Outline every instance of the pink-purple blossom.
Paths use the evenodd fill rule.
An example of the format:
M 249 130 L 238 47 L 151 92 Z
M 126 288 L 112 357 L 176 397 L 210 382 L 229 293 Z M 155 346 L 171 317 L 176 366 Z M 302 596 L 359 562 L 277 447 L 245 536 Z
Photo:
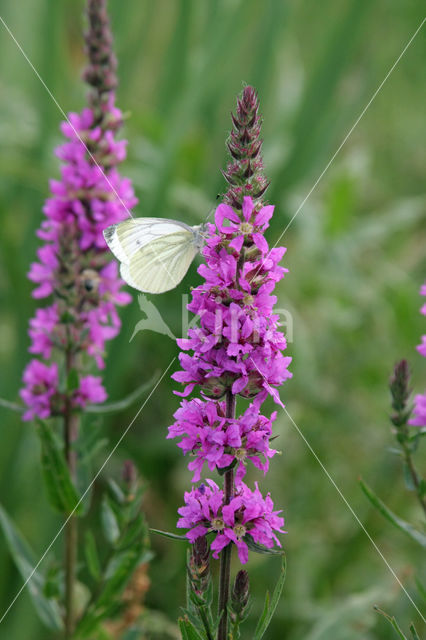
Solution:
M 137 202 L 130 180 L 121 176 L 117 167 L 126 157 L 126 140 L 116 140 L 116 134 L 122 123 L 122 113 L 115 105 L 115 60 L 111 47 L 112 40 L 105 8 L 102 3 L 94 3 L 89 12 L 89 30 L 86 36 L 89 64 L 84 75 L 91 88 L 88 106 L 79 113 L 70 113 L 67 121 L 62 123 L 61 130 L 66 140 L 55 151 L 61 162 L 60 179 L 50 180 L 50 195 L 43 208 L 45 217 L 37 234 L 44 243 L 37 251 L 37 261 L 32 263 L 28 276 L 36 286 L 32 294 L 35 299 L 52 298 L 50 305 L 37 309 L 29 328 L 30 343 L 29 351 L 40 358 L 41 371 L 58 371 L 56 378 L 50 378 L 48 393 L 34 394 L 32 381 L 37 368 L 33 361 L 24 373 L 24 387 L 21 396 L 28 408 L 23 419 L 48 416 L 62 410 L 61 406 L 49 407 L 49 399 L 63 393 L 60 382 L 66 379 L 68 372 L 61 370 L 72 360 L 79 363 L 79 394 L 72 400 L 80 409 L 89 403 L 103 402 L 107 396 L 100 377 L 82 376 L 91 367 L 104 368 L 105 342 L 117 336 L 121 323 L 116 307 L 130 303 L 130 295 L 122 290 L 123 282 L 118 275 L 117 264 L 110 261 L 102 231 L 108 226 L 126 219 Z M 83 367 L 81 354 L 86 354 Z M 51 363 L 58 360 L 59 368 Z
M 413 411 L 413 417 L 409 420 L 409 424 L 413 426 L 426 427 L 426 394 L 417 394 L 415 397 L 415 405 Z
M 48 365 L 36 359 L 30 361 L 25 370 L 23 376 L 24 388 L 21 389 L 20 396 L 28 408 L 23 417 L 24 420 L 30 420 L 36 417 L 44 419 L 49 417 L 52 412 L 52 399 L 57 393 L 59 380 L 58 365 L 55 363 Z
M 413 426 L 424 427 L 426 426 L 426 393 L 422 394 L 417 394 L 415 397 L 415 402 L 413 410 L 413 416 L 408 423 Z M 426 357 L 426 335 L 422 335 L 422 342 L 417 347 L 418 352 L 424 357 Z M 426 284 L 421 286 L 420 295 L 426 296 Z M 421 314 L 426 316 L 426 304 L 423 304 L 420 310 Z
M 417 346 L 417 349 L 422 356 L 426 357 L 426 335 L 422 335 L 421 344 Z M 423 284 L 420 290 L 420 294 L 423 296 L 426 296 L 426 284 Z M 423 304 L 420 310 L 421 314 L 426 316 L 426 303 L 424 304 Z
M 262 390 L 271 394 L 278 403 L 279 397 L 275 389 L 292 375 L 287 368 L 292 359 L 281 354 L 287 345 L 284 335 L 278 329 L 278 316 L 271 311 L 277 299 L 272 293 L 276 283 L 282 278 L 287 270 L 277 265 L 284 253 L 285 248 L 274 248 L 269 251 L 268 244 L 261 234 L 265 229 L 273 212 L 273 206 L 262 207 L 256 214 L 251 197 L 246 196 L 243 201 L 244 222 L 237 224 L 238 217 L 229 205 L 220 204 L 215 213 L 216 227 L 209 223 L 207 240 L 203 252 L 206 262 L 199 267 L 198 272 L 206 281 L 192 291 L 192 299 L 187 308 L 199 316 L 199 326 L 189 330 L 187 338 L 177 341 L 183 351 L 193 351 L 192 356 L 184 353 L 179 356 L 182 370 L 172 375 L 175 380 L 186 385 L 185 390 L 179 395 L 188 396 L 198 384 L 207 396 L 216 397 L 223 395 L 223 388 L 215 384 L 218 378 L 224 380 L 232 387 L 232 393 L 251 398 Z M 241 249 L 246 246 L 245 259 L 239 267 Z M 224 219 L 230 220 L 229 226 L 224 226 Z
M 280 548 L 282 544 L 275 533 L 283 533 L 284 519 L 279 515 L 281 511 L 274 510 L 274 506 L 269 493 L 263 498 L 256 482 L 254 491 L 250 490 L 242 481 L 238 486 L 234 496 L 228 504 L 224 504 L 224 493 L 213 480 L 207 479 L 206 483 L 185 493 L 185 505 L 177 510 L 181 517 L 176 526 L 189 529 L 186 536 L 192 543 L 199 537 L 212 533 L 214 537 L 210 546 L 213 552 L 213 557 L 217 558 L 220 551 L 231 542 L 236 545 L 240 562 L 244 565 L 248 560 L 248 549 L 246 536 L 250 536 L 256 543 L 261 544 L 268 548 L 272 548 L 276 543 Z
M 188 469 L 194 472 L 192 482 L 198 482 L 205 463 L 211 472 L 234 465 L 236 469 L 236 478 L 237 484 L 246 474 L 246 465 L 249 461 L 256 467 L 266 473 L 269 468 L 269 461 L 277 452 L 270 447 L 269 441 L 272 434 L 272 423 L 276 418 L 276 411 L 268 418 L 260 414 L 258 404 L 254 401 L 240 417 L 232 419 L 225 417 L 225 402 L 205 401 L 197 398 L 189 401 L 184 400 L 174 415 L 176 421 L 169 429 L 168 438 L 180 437 L 179 447 L 192 458 L 188 465 Z

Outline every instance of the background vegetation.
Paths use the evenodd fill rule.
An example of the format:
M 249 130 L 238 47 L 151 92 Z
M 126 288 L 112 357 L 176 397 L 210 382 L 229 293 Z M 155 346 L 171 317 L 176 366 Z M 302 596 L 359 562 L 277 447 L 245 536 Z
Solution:
M 194 224 L 204 219 L 225 187 L 219 169 L 225 165 L 225 142 L 235 97 L 245 81 L 258 88 L 264 116 L 265 165 L 272 182 L 268 198 L 278 206 L 268 238 L 273 244 L 424 16 L 422 5 L 415 1 L 325 0 L 321 3 L 243 0 L 109 0 L 119 62 L 119 106 L 130 113 L 124 134 L 129 139 L 128 160 L 122 171 L 132 178 L 140 201 L 137 214 L 174 217 Z M 414 522 L 421 520 L 419 508 L 403 487 L 399 462 L 390 452 L 388 378 L 395 360 L 405 356 L 412 361 L 414 386 L 425 387 L 425 365 L 414 349 L 423 330 L 418 290 L 425 277 L 425 216 L 423 120 L 425 38 L 420 33 L 284 237 L 290 274 L 279 286 L 279 307 L 289 309 L 294 319 L 292 354 L 294 378 L 281 390 L 286 407 L 416 602 L 415 575 L 420 576 L 419 549 L 373 510 L 358 487 L 361 474 L 397 514 Z M 273 462 L 268 480 L 276 502 L 284 507 L 287 531 L 288 576 L 282 601 L 267 638 L 317 640 L 388 639 L 392 631 L 373 610 L 374 602 L 395 614 L 406 630 L 411 619 L 424 632 L 416 612 L 283 411 L 276 424 L 283 456 Z M 0 24 L 0 381 L 0 396 L 15 401 L 27 356 L 27 323 L 35 308 L 26 274 L 39 244 L 34 232 L 39 225 L 49 177 L 58 175 L 58 164 L 52 152 L 59 139 L 60 112 Z M 83 63 L 81 30 L 83 3 L 64 0 L 2 0 L 1 14 L 65 112 L 84 106 L 84 88 L 79 77 Z M 151 526 L 172 530 L 190 477 L 176 447 L 164 439 L 178 403 L 171 380 L 164 381 L 142 412 L 106 471 L 118 474 L 123 459 L 132 456 L 147 483 L 146 510 Z M 40 475 L 38 442 L 32 428 L 13 413 L 1 408 L 0 499 L 40 555 L 61 523 L 49 510 Z M 141 313 L 136 301 L 123 313 L 123 331 L 109 348 L 106 376 L 110 399 L 117 399 L 165 368 L 178 351 L 174 341 L 151 332 L 140 333 L 128 344 Z M 155 538 L 148 604 L 175 619 L 183 602 L 184 548 L 170 541 Z M 3 623 L 2 638 L 46 639 L 25 593 Z M 195 265 L 178 289 L 153 300 L 176 336 L 181 333 L 182 297 L 198 279 Z M 253 589 L 253 617 L 261 609 L 263 594 L 279 567 L 274 560 L 255 555 L 249 565 Z M 4 610 L 22 583 L 0 539 L 0 611 Z M 102 422 L 109 443 L 115 443 L 135 413 L 136 407 Z

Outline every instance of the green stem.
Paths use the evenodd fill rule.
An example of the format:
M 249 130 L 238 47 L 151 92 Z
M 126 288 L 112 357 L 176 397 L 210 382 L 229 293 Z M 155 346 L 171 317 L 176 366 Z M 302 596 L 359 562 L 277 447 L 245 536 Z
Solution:
M 411 456 L 411 452 L 405 441 L 401 444 L 404 452 L 405 461 L 413 482 L 413 484 L 416 490 L 416 494 L 420 504 L 426 516 L 426 497 L 423 496 L 421 492 L 421 484 L 420 479 L 415 468 L 414 463 Z
M 199 606 L 198 608 L 198 612 L 206 633 L 207 639 L 208 640 L 213 640 L 213 637 L 211 631 L 210 626 L 207 615 L 205 606 Z
M 231 561 L 232 549 L 232 545 L 228 544 L 222 551 L 220 555 L 219 599 L 218 604 L 218 612 L 220 619 L 218 630 L 217 640 L 227 640 L 228 612 Z M 228 504 L 231 500 L 234 494 L 234 472 L 232 468 L 224 474 L 224 503 Z M 229 389 L 226 396 L 226 418 L 235 418 L 236 398 Z
M 78 532 L 77 519 L 74 515 L 69 518 L 65 528 L 65 552 L 64 565 L 65 573 L 65 640 L 72 638 L 75 626 L 75 616 L 74 589 L 76 574 L 78 539 Z M 65 454 L 71 477 L 74 482 L 76 480 L 77 464 L 76 454 L 74 444 L 77 439 L 79 430 L 79 414 L 73 413 L 69 397 L 68 397 L 64 415 L 64 434 Z M 66 358 L 66 372 L 67 380 L 69 372 L 75 367 L 75 355 L 67 351 Z

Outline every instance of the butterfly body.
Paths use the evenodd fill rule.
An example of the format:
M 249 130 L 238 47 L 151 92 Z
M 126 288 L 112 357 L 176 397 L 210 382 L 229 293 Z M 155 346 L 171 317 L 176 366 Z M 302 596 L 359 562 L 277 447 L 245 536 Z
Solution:
M 111 226 L 104 230 L 104 237 L 111 251 L 121 263 L 120 269 L 121 277 L 131 286 L 140 291 L 147 293 L 161 293 L 176 287 L 185 275 L 192 261 L 203 245 L 203 225 L 192 227 L 182 222 L 168 219 L 156 218 L 137 218 L 127 220 Z

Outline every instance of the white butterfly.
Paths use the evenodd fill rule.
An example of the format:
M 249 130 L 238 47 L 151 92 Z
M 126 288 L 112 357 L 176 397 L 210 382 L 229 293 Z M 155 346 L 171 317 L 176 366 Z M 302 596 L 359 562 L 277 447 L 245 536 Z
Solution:
M 106 228 L 103 232 L 104 237 L 111 251 L 121 263 L 120 268 L 121 277 L 131 286 L 140 291 L 155 294 L 164 292 L 174 288 L 181 282 L 194 258 L 203 245 L 204 224 L 192 227 L 182 222 L 168 219 L 156 218 L 138 218 L 127 220 Z

